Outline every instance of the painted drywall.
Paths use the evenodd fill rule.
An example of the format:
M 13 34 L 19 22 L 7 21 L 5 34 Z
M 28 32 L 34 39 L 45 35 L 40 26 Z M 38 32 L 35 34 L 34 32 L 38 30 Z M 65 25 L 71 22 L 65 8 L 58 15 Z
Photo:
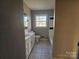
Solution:
M 24 0 L 27 5 L 33 10 L 43 10 L 54 9 L 54 3 L 55 5 L 54 1 L 56 0 Z
M 56 0 L 56 20 L 55 31 L 54 40 L 53 44 L 54 42 L 53 51 L 53 59 L 78 59 L 76 58 L 77 56 L 77 50 L 78 46 L 77 45 L 79 37 L 79 0 Z
M 23 2 L 24 14 L 26 14 L 28 19 L 28 29 L 26 30 L 31 31 L 31 10 L 24 1 Z
M 25 52 L 25 44 L 24 33 L 23 18 L 23 1 L 21 0 L 0 0 L 0 8 L 1 6 L 0 11 L 0 59 L 26 59 Z
M 31 11 L 32 19 L 32 23 L 31 21 L 32 25 L 32 30 L 37 34 L 43 36 L 47 38 L 49 37 L 49 16 L 53 16 L 53 10 L 33 10 Z M 47 27 L 44 28 L 40 28 L 35 26 L 35 15 L 41 15 L 42 14 L 47 15 Z

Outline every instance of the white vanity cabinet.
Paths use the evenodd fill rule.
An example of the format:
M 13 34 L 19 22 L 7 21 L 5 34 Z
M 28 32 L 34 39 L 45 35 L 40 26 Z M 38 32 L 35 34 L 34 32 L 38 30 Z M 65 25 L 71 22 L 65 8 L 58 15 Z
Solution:
M 29 46 L 29 40 L 25 40 L 26 44 L 25 42 L 26 50 L 26 59 L 28 57 L 29 53 L 29 48 L 28 50 Z
M 25 40 L 26 52 L 26 59 L 28 58 L 34 45 L 35 41 L 35 33 L 33 32 L 28 32 L 27 36 L 26 34 L 25 36 Z

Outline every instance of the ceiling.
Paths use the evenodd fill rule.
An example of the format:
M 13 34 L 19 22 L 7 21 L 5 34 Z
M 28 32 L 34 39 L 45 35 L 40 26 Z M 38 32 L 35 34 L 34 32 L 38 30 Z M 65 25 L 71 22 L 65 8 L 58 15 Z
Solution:
M 45 10 L 54 9 L 55 5 L 55 0 L 24 0 L 24 1 L 27 5 L 27 6 L 33 10 Z

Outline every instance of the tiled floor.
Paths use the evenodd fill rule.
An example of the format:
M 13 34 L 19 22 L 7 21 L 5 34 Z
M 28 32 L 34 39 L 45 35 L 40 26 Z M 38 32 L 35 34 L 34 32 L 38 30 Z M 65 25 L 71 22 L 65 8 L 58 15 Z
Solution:
M 52 50 L 49 43 L 47 43 L 49 42 L 45 40 L 41 40 L 38 44 L 36 44 L 30 56 L 29 55 L 29 59 L 53 59 L 51 58 L 52 52 Z

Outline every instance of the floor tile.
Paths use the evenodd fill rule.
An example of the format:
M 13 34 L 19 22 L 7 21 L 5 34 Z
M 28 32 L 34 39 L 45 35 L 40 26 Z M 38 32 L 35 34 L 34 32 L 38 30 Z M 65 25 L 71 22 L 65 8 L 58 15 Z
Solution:
M 30 56 L 29 55 L 29 59 L 53 59 L 51 58 L 52 56 L 52 51 L 51 46 L 47 40 L 45 41 L 46 40 L 42 40 L 37 44 L 36 44 Z

